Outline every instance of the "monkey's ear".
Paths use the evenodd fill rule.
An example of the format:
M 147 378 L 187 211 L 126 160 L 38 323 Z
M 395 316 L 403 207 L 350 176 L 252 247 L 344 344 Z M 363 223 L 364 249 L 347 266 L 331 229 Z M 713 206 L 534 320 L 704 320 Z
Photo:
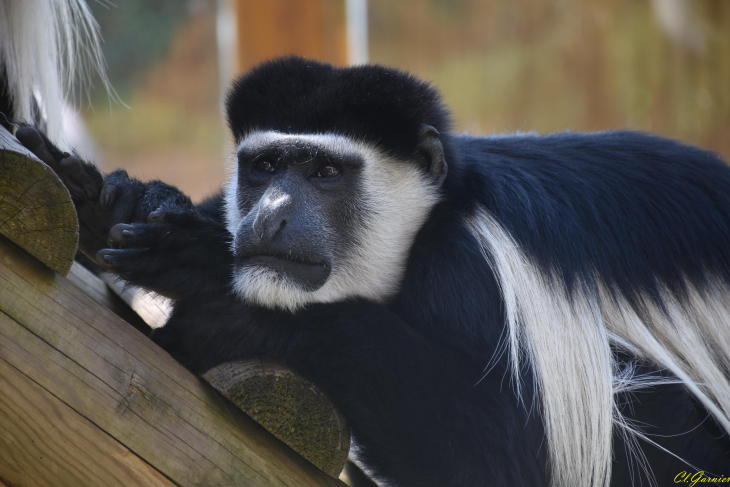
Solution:
M 443 184 L 448 172 L 448 167 L 444 157 L 444 151 L 439 137 L 439 133 L 433 126 L 427 125 L 422 125 L 419 135 L 418 152 L 425 158 L 424 167 L 433 183 L 439 187 Z

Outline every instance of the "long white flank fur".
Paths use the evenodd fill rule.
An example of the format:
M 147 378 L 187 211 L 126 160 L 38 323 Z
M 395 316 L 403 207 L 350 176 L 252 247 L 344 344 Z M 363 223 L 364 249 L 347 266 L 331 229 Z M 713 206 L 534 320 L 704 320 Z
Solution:
M 333 262 L 330 276 L 322 287 L 314 291 L 305 291 L 270 269 L 261 267 L 245 268 L 236 275 L 234 286 L 243 298 L 265 306 L 283 308 L 293 311 L 307 304 L 339 301 L 351 297 L 362 297 L 381 302 L 398 292 L 405 272 L 406 261 L 417 232 L 426 220 L 431 209 L 439 199 L 438 190 L 414 164 L 404 161 L 391 160 L 373 147 L 346 137 L 332 134 L 289 135 L 268 131 L 249 134 L 239 145 L 237 150 L 261 147 L 276 141 L 288 142 L 296 140 L 316 145 L 329 153 L 359 155 L 363 160 L 361 193 L 359 204 L 365 208 L 366 219 L 358 241 L 348 251 L 348 260 Z M 226 191 L 226 216 L 228 229 L 234 236 L 244 217 L 239 210 L 235 169 Z
M 702 290 L 688 284 L 688 299 L 681 301 L 665 288 L 661 297 L 664 308 L 646 296 L 638 311 L 617 291 L 612 292 L 599 278 L 597 293 L 579 282 L 569 296 L 563 281 L 554 273 L 541 272 L 510 235 L 485 208 L 480 208 L 466 219 L 467 226 L 477 239 L 500 284 L 504 302 L 509 333 L 509 351 L 513 378 L 519 394 L 521 361 L 525 359 L 534 372 L 541 399 L 541 409 L 546 430 L 553 487 L 607 487 L 610 482 L 612 451 L 612 432 L 623 434 L 634 453 L 639 467 L 646 469 L 636 438 L 651 442 L 645 435 L 620 415 L 615 400 L 617 393 L 673 380 L 634 377 L 614 363 L 610 346 L 615 344 L 670 371 L 698 398 L 724 429 L 730 433 L 730 372 L 730 287 L 718 279 Z
M 114 95 L 105 74 L 105 65 L 100 46 L 99 28 L 84 0 L 0 0 L 0 69 L 4 68 L 7 72 L 8 87 L 16 117 L 28 122 L 33 122 L 33 104 L 37 104 L 45 120 L 47 135 L 54 140 L 63 139 L 62 112 L 64 104 L 69 97 L 73 98 L 74 80 L 78 80 L 79 94 L 86 92 L 90 75 L 97 73 L 109 94 Z

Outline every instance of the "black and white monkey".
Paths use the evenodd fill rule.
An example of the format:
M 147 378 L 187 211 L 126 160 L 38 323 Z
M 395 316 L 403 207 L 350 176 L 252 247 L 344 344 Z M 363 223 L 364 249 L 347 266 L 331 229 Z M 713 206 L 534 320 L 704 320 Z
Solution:
M 350 421 L 357 460 L 382 486 L 587 486 L 670 485 L 682 471 L 730 477 L 730 169 L 714 154 L 673 141 L 633 132 L 530 134 L 484 137 L 451 133 L 449 114 L 432 86 L 397 69 L 371 65 L 342 68 L 290 56 L 262 64 L 235 81 L 227 99 L 227 116 L 236 144 L 233 176 L 223 193 L 198 205 L 162 182 L 141 183 L 120 170 L 103 177 L 93 165 L 58 150 L 32 127 L 19 128 L 17 138 L 57 170 L 75 199 L 82 227 L 80 247 L 110 273 L 177 300 L 169 323 L 152 334 L 155 341 L 193 371 L 201 373 L 222 362 L 253 357 L 281 362 L 317 385 Z

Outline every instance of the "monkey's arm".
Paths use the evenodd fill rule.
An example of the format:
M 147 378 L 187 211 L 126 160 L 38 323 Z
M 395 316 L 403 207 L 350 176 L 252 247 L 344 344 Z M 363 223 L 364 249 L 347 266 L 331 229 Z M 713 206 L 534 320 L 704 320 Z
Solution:
M 119 275 L 132 283 L 175 299 L 191 294 L 219 290 L 228 283 L 233 260 L 228 245 L 230 237 L 220 218 L 219 205 L 214 201 L 208 201 L 197 207 L 178 189 L 158 181 L 144 183 L 129 177 L 125 171 L 119 169 L 103 177 L 96 166 L 68 153 L 63 153 L 40 132 L 32 127 L 21 127 L 16 134 L 20 142 L 54 170 L 69 190 L 78 214 L 80 228 L 79 249 L 104 269 Z
M 314 383 L 347 418 L 355 437 L 361 461 L 380 467 L 379 475 L 393 480 L 395 485 L 444 486 L 507 485 L 543 485 L 538 450 L 543 436 L 533 428 L 536 421 L 514 411 L 517 403 L 509 387 L 500 387 L 502 374 L 494 373 L 480 382 L 482 368 L 419 334 L 381 305 L 360 301 L 312 305 L 294 314 L 248 306 L 232 295 L 223 294 L 211 299 L 185 299 L 178 303 L 168 324 L 154 332 L 153 339 L 194 372 L 201 373 L 222 362 L 255 357 L 283 364 Z M 468 472 L 467 478 L 453 478 L 453 472 Z

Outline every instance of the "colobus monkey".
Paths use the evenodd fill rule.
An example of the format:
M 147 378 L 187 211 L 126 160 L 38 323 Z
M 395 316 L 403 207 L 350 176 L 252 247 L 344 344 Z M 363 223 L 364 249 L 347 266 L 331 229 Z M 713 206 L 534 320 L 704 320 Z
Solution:
M 191 370 L 201 373 L 223 362 L 253 357 L 281 362 L 317 385 L 350 421 L 357 461 L 383 486 L 589 486 L 670 485 L 681 472 L 705 471 L 709 475 L 730 477 L 730 170 L 716 155 L 677 142 L 635 132 L 570 133 L 479 136 L 451 133 L 449 113 L 431 85 L 396 69 L 373 65 L 342 68 L 291 56 L 264 63 L 234 82 L 227 99 L 227 118 L 236 143 L 234 172 L 223 193 L 198 205 L 164 182 L 140 183 L 119 170 L 103 178 L 92 165 L 61 152 L 30 127 L 18 131 L 19 140 L 58 170 L 75 199 L 82 225 L 81 248 L 107 270 L 177 301 L 169 322 L 152 338 Z

